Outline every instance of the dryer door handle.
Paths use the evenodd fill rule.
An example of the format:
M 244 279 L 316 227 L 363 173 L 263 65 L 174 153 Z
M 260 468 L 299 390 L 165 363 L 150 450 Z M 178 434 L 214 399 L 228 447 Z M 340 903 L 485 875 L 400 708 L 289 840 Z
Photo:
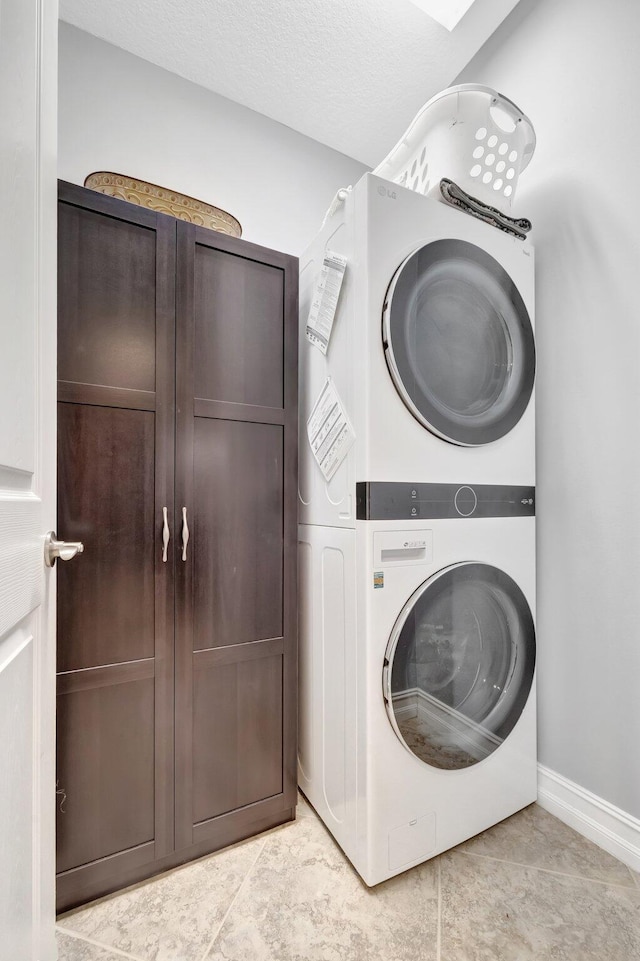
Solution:
M 389 703 L 389 664 L 385 658 L 385 663 L 383 667 L 382 676 L 382 688 L 383 696 L 385 703 Z

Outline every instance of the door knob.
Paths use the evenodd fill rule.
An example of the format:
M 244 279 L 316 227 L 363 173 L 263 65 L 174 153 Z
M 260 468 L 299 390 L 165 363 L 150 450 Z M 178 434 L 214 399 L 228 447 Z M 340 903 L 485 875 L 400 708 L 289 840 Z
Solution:
M 84 545 L 80 542 L 68 542 L 57 540 L 56 532 L 50 531 L 45 538 L 44 552 L 45 556 L 45 563 L 47 567 L 54 567 L 57 558 L 67 561 L 84 551 Z

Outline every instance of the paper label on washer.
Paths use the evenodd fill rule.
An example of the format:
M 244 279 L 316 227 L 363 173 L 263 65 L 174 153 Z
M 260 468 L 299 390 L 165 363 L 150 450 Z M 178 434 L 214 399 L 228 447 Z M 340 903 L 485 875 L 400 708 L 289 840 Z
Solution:
M 306 327 L 306 335 L 309 341 L 320 349 L 322 353 L 326 355 L 329 344 L 340 292 L 347 264 L 346 258 L 340 254 L 327 250 L 325 254 L 322 267 L 316 283 Z
M 308 438 L 314 457 L 327 481 L 333 476 L 344 459 L 355 440 L 355 433 L 331 379 L 328 378 L 315 404 L 307 423 Z

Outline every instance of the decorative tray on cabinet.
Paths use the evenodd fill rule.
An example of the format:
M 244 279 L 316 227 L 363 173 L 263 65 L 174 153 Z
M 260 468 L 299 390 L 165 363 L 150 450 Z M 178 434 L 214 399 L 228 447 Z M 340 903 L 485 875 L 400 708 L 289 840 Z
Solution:
M 85 178 L 84 186 L 110 196 L 164 213 L 185 221 L 236 237 L 242 237 L 242 227 L 238 220 L 226 211 L 194 198 L 160 186 L 112 172 L 101 171 L 92 173 Z

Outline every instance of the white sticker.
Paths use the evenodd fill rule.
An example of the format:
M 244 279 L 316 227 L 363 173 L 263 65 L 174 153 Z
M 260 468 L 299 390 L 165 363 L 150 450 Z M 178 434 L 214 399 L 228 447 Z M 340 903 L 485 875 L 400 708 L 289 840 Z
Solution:
M 322 267 L 316 282 L 306 328 L 306 335 L 310 342 L 316 346 L 326 355 L 329 344 L 340 292 L 346 268 L 347 261 L 345 256 L 326 250 Z
M 344 459 L 355 440 L 355 433 L 330 378 L 328 378 L 307 422 L 308 439 L 314 456 L 326 480 L 330 480 Z

